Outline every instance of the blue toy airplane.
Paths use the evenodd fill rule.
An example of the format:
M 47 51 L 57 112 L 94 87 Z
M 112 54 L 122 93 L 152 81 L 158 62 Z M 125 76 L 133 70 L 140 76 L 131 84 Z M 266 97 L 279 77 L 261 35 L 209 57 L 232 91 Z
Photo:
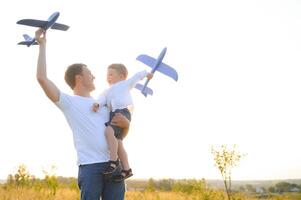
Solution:
M 158 71 L 168 76 L 176 81 L 178 80 L 178 75 L 175 69 L 163 63 L 162 61 L 166 53 L 167 49 L 166 47 L 165 47 L 160 54 L 157 59 L 154 58 L 143 54 L 138 56 L 136 59 L 149 66 L 152 68 L 151 73 L 155 73 L 155 71 Z M 149 82 L 147 79 L 144 85 L 142 85 L 138 83 L 135 87 L 136 89 L 141 90 L 142 94 L 146 97 L 148 94 L 152 95 L 153 93 L 152 89 L 148 88 L 147 86 Z
M 17 22 L 17 24 L 25 25 L 28 26 L 39 27 L 44 29 L 45 30 L 50 29 L 48 28 L 65 31 L 69 29 L 69 26 L 65 25 L 66 24 L 55 23 L 58 18 L 60 14 L 59 12 L 56 12 L 52 14 L 46 21 L 33 19 L 23 19 Z M 37 44 L 35 38 L 31 38 L 31 37 L 25 34 L 23 36 L 25 40 L 25 41 L 20 42 L 19 45 L 27 45 L 29 48 L 29 46 Z
M 35 40 L 35 38 L 31 38 L 29 35 L 25 34 L 23 34 L 23 36 L 25 40 L 25 41 L 20 42 L 17 44 L 22 45 L 27 45 L 29 47 L 31 45 L 37 45 L 38 44 Z

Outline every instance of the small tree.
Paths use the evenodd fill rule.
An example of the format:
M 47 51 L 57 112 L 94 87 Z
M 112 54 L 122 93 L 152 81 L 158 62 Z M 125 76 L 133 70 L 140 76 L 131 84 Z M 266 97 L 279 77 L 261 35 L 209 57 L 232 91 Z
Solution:
M 58 181 L 56 176 L 55 175 L 56 167 L 53 165 L 52 165 L 49 170 L 45 170 L 44 168 L 43 172 L 45 176 L 44 180 L 46 184 L 46 185 L 51 191 L 51 193 L 53 196 L 57 194 L 56 193 L 58 186 Z
M 212 153 L 214 157 L 215 165 L 219 170 L 222 176 L 227 195 L 229 200 L 231 199 L 231 175 L 233 167 L 237 165 L 242 157 L 243 155 L 239 153 L 236 149 L 236 144 L 235 146 L 234 144 L 232 149 L 228 149 L 226 145 L 220 145 L 222 146 L 216 148 L 212 147 L 211 148 L 211 153 Z
M 20 164 L 18 167 L 16 174 L 15 173 L 14 177 L 9 176 L 10 180 L 9 181 L 10 183 L 14 182 L 17 186 L 28 186 L 30 183 L 30 181 L 32 177 L 27 169 L 27 168 L 24 164 Z
M 156 189 L 156 187 L 154 179 L 150 178 L 147 183 L 146 190 L 150 192 L 154 192 Z
M 247 191 L 250 193 L 255 193 L 256 191 L 255 186 L 254 188 L 251 184 L 247 184 L 246 187 Z
M 14 176 L 11 174 L 9 174 L 7 178 L 7 180 L 6 185 L 11 186 L 13 186 L 15 183 Z

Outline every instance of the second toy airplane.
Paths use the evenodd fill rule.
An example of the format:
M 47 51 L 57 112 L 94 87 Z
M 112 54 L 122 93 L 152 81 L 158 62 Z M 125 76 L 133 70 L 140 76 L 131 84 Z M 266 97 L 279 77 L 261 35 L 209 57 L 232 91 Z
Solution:
M 157 59 L 154 58 L 143 54 L 138 56 L 136 59 L 142 62 L 148 66 L 152 68 L 151 73 L 153 73 L 156 71 L 158 71 L 171 78 L 175 80 L 176 82 L 178 79 L 178 75 L 176 71 L 176 70 L 162 62 L 167 50 L 166 46 L 161 52 Z M 149 82 L 147 79 L 144 85 L 142 85 L 138 83 L 135 87 L 136 89 L 141 90 L 142 94 L 146 97 L 148 93 L 149 94 L 152 95 L 153 93 L 152 89 L 148 88 L 147 86 Z
M 17 22 L 17 24 L 18 24 L 35 27 L 39 27 L 45 30 L 48 30 L 49 28 L 58 30 L 65 31 L 69 29 L 69 26 L 68 26 L 64 24 L 56 23 L 56 21 L 58 18 L 60 14 L 59 12 L 54 12 L 45 22 L 44 20 L 28 19 L 23 19 Z M 25 34 L 23 36 L 25 40 L 25 41 L 20 42 L 17 44 L 22 45 L 27 45 L 29 48 L 29 46 L 37 44 L 36 40 Z

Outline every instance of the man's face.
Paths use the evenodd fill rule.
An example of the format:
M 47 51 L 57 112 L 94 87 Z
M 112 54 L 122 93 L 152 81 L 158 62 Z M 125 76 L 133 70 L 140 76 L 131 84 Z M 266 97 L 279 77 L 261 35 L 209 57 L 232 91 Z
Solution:
M 83 86 L 89 90 L 89 91 L 93 91 L 95 89 L 94 82 L 93 82 L 95 78 L 92 74 L 90 70 L 85 66 L 84 68 L 83 66 L 82 77 L 82 82 Z

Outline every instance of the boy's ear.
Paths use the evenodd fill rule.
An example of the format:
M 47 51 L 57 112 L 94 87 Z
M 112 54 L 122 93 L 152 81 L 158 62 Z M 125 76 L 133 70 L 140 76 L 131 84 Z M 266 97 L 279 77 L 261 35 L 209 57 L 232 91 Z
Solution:
M 123 74 L 121 74 L 121 78 L 125 80 L 126 78 L 127 77 Z

